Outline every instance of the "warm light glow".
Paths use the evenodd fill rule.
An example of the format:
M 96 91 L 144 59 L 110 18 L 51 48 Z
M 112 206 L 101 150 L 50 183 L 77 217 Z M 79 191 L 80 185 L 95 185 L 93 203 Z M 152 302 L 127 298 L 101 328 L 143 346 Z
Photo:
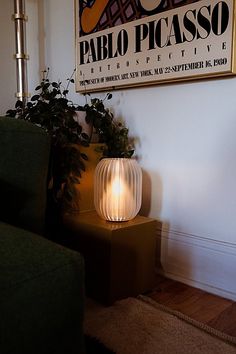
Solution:
M 124 194 L 124 184 L 122 180 L 117 176 L 116 176 L 112 182 L 111 185 L 111 194 L 112 198 L 117 198 L 122 197 L 122 194 Z
M 95 208 L 100 216 L 106 220 L 115 221 L 124 221 L 132 219 L 136 216 L 141 206 L 141 184 L 142 178 L 141 169 L 135 160 L 118 158 L 116 159 L 104 159 L 100 161 L 95 171 L 94 200 Z
M 128 187 L 121 177 L 115 176 L 113 180 L 109 183 L 105 189 L 102 197 L 99 204 L 101 210 L 105 204 L 106 206 L 106 214 L 108 215 L 107 219 L 115 221 L 122 221 L 126 220 L 127 214 L 129 215 L 129 211 L 133 204 L 134 204 L 134 200 L 132 195 Z

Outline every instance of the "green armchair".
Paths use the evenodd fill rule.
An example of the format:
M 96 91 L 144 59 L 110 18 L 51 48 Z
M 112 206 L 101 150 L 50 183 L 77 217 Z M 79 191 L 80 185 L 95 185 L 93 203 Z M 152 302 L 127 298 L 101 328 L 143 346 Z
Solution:
M 43 237 L 46 205 L 48 165 L 50 152 L 50 143 L 48 135 L 40 128 L 25 121 L 4 117 L 0 117 L 0 124 L 0 354 L 64 354 L 84 353 L 83 322 L 84 300 L 84 265 L 82 255 L 50 241 Z

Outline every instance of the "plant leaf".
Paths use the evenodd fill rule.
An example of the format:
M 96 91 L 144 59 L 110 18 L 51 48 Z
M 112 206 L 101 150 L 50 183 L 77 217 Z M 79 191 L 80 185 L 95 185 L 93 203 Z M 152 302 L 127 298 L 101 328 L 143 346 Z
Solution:
M 15 105 L 15 108 L 23 108 L 23 101 L 19 100 L 18 99 Z
M 55 88 L 58 88 L 59 86 L 60 85 L 56 82 L 52 82 L 52 86 Z
M 82 159 L 86 161 L 88 161 L 88 156 L 86 154 L 82 153 L 80 154 Z
M 89 136 L 87 134 L 83 132 L 81 135 L 83 139 L 88 141 L 89 140 Z
M 6 114 L 7 116 L 12 117 L 12 118 L 16 116 L 16 110 L 11 110 L 11 109 L 7 111 Z
M 33 97 L 32 95 L 31 101 L 37 101 L 40 97 L 40 95 L 34 95 Z

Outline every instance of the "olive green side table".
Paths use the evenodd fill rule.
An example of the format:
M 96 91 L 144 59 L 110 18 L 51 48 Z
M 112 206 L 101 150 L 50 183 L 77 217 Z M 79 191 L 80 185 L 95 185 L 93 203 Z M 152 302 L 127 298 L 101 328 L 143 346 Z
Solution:
M 99 217 L 95 211 L 87 211 L 78 215 L 68 214 L 64 216 L 64 223 L 68 231 L 67 236 L 67 246 L 82 253 L 85 260 L 85 270 L 86 292 L 88 296 L 105 304 L 110 304 L 119 299 L 131 296 L 136 296 L 152 289 L 155 284 L 155 280 L 156 228 L 156 220 L 141 216 L 136 216 L 133 220 L 126 222 L 111 222 L 103 220 Z

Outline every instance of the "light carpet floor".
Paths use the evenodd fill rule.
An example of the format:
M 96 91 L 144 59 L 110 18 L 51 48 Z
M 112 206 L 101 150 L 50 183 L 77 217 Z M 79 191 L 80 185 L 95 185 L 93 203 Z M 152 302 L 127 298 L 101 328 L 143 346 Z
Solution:
M 194 320 L 178 312 L 169 309 L 159 304 L 147 297 L 141 296 L 138 298 L 129 298 L 116 302 L 113 306 L 107 307 L 103 307 L 89 299 L 86 306 L 85 323 L 85 333 L 90 336 L 96 338 L 108 348 L 119 354 L 223 354 L 236 354 L 236 338 L 228 336 Z

